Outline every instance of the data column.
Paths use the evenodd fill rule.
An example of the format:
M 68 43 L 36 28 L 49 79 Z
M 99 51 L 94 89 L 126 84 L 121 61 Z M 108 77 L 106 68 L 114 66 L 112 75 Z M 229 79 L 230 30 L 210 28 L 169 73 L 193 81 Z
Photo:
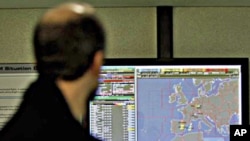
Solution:
M 112 139 L 112 105 L 108 105 L 92 104 L 90 107 L 91 112 L 90 113 L 90 131 L 95 137 L 106 140 L 107 141 L 111 141 Z

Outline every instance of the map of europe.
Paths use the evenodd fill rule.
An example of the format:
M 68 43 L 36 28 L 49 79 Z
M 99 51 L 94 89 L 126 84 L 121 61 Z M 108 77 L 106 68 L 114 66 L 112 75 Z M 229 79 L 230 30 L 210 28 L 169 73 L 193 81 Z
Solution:
M 234 124 L 239 124 L 240 120 L 239 93 L 238 78 L 229 77 L 223 78 L 206 77 L 196 78 L 186 77 L 188 78 L 170 78 L 166 79 L 160 78 L 141 78 L 137 80 L 138 87 L 137 88 L 137 103 L 138 117 L 137 126 L 138 132 L 137 137 L 138 141 L 213 141 L 229 141 L 229 125 Z

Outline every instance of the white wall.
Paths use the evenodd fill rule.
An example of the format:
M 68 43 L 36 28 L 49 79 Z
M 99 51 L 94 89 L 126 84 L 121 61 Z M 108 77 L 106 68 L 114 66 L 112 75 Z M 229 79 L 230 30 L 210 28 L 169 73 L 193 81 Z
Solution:
M 129 7 L 121 7 L 119 8 L 97 8 L 98 13 L 104 24 L 106 28 L 108 37 L 107 40 L 107 58 L 141 58 L 139 57 L 153 58 L 157 57 L 156 40 L 156 7 Z M 0 63 L 29 63 L 34 62 L 32 40 L 33 29 L 35 24 L 37 20 L 46 9 L 0 9 Z
M 174 10 L 174 34 L 174 57 L 250 57 L 250 7 L 175 7 Z

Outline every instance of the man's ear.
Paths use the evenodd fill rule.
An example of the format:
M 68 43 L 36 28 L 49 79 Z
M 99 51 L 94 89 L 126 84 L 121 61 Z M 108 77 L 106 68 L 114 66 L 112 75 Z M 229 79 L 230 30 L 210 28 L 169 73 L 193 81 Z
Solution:
M 91 68 L 92 71 L 94 75 L 98 75 L 99 76 L 101 66 L 103 65 L 104 54 L 103 51 L 97 51 L 94 56 L 93 61 Z

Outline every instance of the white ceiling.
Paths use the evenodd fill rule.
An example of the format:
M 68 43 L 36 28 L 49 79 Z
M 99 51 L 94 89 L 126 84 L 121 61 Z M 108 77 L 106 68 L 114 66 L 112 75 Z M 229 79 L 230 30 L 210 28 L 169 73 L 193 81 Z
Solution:
M 110 7 L 117 6 L 115 7 L 130 6 L 250 6 L 250 0 L 0 0 L 0 8 L 46 8 L 51 7 L 62 2 L 77 1 L 83 2 L 87 2 L 95 6 L 96 7 Z

